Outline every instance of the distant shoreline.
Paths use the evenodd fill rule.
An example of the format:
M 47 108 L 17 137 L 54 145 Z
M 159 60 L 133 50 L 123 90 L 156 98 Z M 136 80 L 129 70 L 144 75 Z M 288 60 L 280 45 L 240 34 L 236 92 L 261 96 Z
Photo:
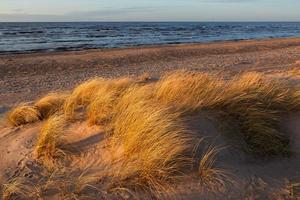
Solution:
M 73 48 L 68 49 L 48 50 L 40 50 L 28 51 L 6 52 L 1 52 L 0 50 L 0 58 L 3 56 L 8 56 L 29 55 L 54 55 L 64 53 L 76 53 L 94 51 L 106 51 L 113 50 L 130 49 L 149 48 L 170 47 L 178 46 L 195 45 L 215 44 L 219 44 L 237 42 L 253 42 L 260 41 L 281 40 L 300 39 L 300 35 L 299 37 L 284 37 L 272 38 L 250 39 L 239 39 L 225 40 L 221 40 L 202 42 L 180 43 L 181 42 L 175 43 L 158 44 L 148 45 L 134 45 L 130 46 L 114 47 L 92 48 L 72 49 Z
M 44 53 L 74 51 L 105 49 L 110 49 L 144 47 L 167 45 L 175 45 L 179 44 L 184 45 L 210 43 L 229 41 L 256 40 L 300 37 L 300 23 L 294 22 L 174 22 L 170 23 L 166 22 L 113 22 L 59 23 L 48 23 L 0 23 L 0 35 L 1 39 L 0 46 L 0 54 L 4 55 L 9 54 L 19 54 Z

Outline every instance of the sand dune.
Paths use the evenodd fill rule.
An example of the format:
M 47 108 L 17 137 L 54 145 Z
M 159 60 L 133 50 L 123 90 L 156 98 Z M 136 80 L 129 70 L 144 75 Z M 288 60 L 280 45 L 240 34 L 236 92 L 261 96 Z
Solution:
M 154 79 L 149 76 L 115 79 L 100 78 L 89 81 L 66 93 L 62 104 L 46 104 L 55 107 L 55 112 L 47 111 L 51 114 L 40 115 L 37 122 L 22 119 L 27 117 L 26 111 L 16 115 L 19 107 L 14 108 L 14 112 L 8 113 L 10 119 L 16 119 L 19 123 L 4 123 L 1 129 L 0 142 L 1 161 L 0 170 L 3 198 L 33 198 L 40 197 L 54 199 L 97 199 L 101 198 L 112 199 L 200 199 L 299 199 L 300 163 L 300 126 L 300 80 L 297 69 L 290 71 L 269 74 L 252 72 L 235 76 L 185 71 L 176 71 Z M 33 101 L 27 105 L 39 112 L 46 112 Z

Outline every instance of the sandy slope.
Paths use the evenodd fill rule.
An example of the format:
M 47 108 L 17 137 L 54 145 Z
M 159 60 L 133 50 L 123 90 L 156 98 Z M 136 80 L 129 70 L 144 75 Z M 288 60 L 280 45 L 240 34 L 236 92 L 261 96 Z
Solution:
M 270 198 L 270 194 L 289 195 L 290 191 L 287 185 L 296 182 L 300 180 L 300 172 L 299 168 L 300 164 L 300 126 L 299 128 L 300 120 L 299 113 L 285 118 L 282 123 L 282 127 L 288 128 L 288 132 L 293 140 L 292 149 L 295 153 L 290 158 L 281 158 L 266 160 L 259 159 L 248 156 L 238 149 L 232 146 L 232 142 L 225 138 L 219 126 L 221 120 L 213 113 L 205 113 L 205 112 L 189 118 L 187 125 L 189 127 L 202 137 L 206 137 L 207 142 L 215 146 L 220 146 L 225 147 L 219 155 L 217 164 L 228 171 L 232 180 L 232 184 L 227 187 L 215 189 L 212 191 L 203 191 L 196 180 L 191 177 L 178 185 L 178 190 L 177 197 L 181 194 L 183 199 L 193 200 L 201 198 L 208 199 L 259 199 Z M 38 181 L 43 175 L 43 170 L 39 164 L 32 158 L 32 152 L 40 127 L 39 123 L 15 129 L 6 127 L 1 129 L 0 146 L 0 152 L 1 156 L 0 165 L 0 181 L 4 181 L 16 177 L 24 177 Z M 69 165 L 71 169 L 80 168 L 83 170 L 88 167 L 94 169 L 99 170 L 103 164 L 111 162 L 111 156 L 105 147 L 105 140 L 103 130 L 99 127 L 90 127 L 83 123 L 78 122 L 71 125 L 65 135 L 69 145 L 65 146 L 72 158 Z

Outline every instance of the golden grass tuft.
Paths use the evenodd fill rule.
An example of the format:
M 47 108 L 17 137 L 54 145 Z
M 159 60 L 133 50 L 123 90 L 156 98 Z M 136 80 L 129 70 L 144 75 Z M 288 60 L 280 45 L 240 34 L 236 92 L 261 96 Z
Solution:
M 236 119 L 239 124 L 242 136 L 247 145 L 245 150 L 256 155 L 282 155 L 288 153 L 289 140 L 288 137 L 281 133 L 280 126 L 280 118 L 283 113 L 290 111 L 293 107 L 293 101 L 294 103 L 292 92 L 286 82 L 271 78 L 258 73 L 249 73 L 236 77 L 229 81 L 226 87 L 226 91 L 223 104 L 219 107 L 232 117 Z
M 62 110 L 63 105 L 68 95 L 64 93 L 50 93 L 45 96 L 37 101 L 36 100 L 35 106 L 39 111 L 43 119 L 44 118 L 48 118 L 53 115 Z
M 170 105 L 174 105 L 177 107 L 185 109 L 192 111 L 196 111 L 203 108 L 209 107 L 213 107 L 220 102 L 222 95 L 219 95 L 224 91 L 223 85 L 223 81 L 216 76 L 211 74 L 201 73 L 197 73 L 181 70 L 163 76 L 161 80 L 156 84 L 155 88 L 156 96 L 162 103 Z
M 122 147 L 123 151 L 122 155 L 118 157 L 116 166 L 111 168 L 113 180 L 112 182 L 115 188 L 124 188 L 127 190 L 135 191 L 141 189 L 145 191 L 151 191 L 151 194 L 158 195 L 168 190 L 169 182 L 175 179 L 175 177 L 182 174 L 185 167 L 190 165 L 191 161 L 187 153 L 192 149 L 192 135 L 185 128 L 180 118 L 180 113 L 173 112 L 172 110 L 157 103 L 147 98 L 147 86 L 140 88 L 132 88 L 126 92 L 117 105 L 115 114 L 112 121 L 113 130 L 112 137 L 112 149 Z
M 107 83 L 107 79 L 97 78 L 85 82 L 76 87 L 69 97 L 66 100 L 64 104 L 64 112 L 66 116 L 70 117 L 74 116 L 75 111 L 80 107 L 85 106 L 87 106 L 91 101 L 95 94 L 99 89 L 100 88 Z
M 224 99 L 226 106 L 232 104 L 237 103 L 246 105 L 255 104 L 260 104 L 265 107 L 270 109 L 282 111 L 287 111 L 293 106 L 292 95 L 292 91 L 290 85 L 285 81 L 281 79 L 278 79 L 254 72 L 239 75 L 230 80 L 226 86 L 225 90 L 228 97 Z
M 199 168 L 198 172 L 200 177 L 201 183 L 202 184 L 206 186 L 224 186 L 226 182 L 227 183 L 231 182 L 227 172 L 223 169 L 215 167 L 217 154 L 223 149 L 219 148 L 212 147 L 207 150 L 207 151 L 203 153 L 202 157 L 200 159 Z
M 284 154 L 287 152 L 289 141 L 287 137 L 280 132 L 280 118 L 282 114 L 290 111 L 295 108 L 296 93 L 292 90 L 290 85 L 285 80 L 272 78 L 262 74 L 253 72 L 239 75 L 229 80 L 223 80 L 214 75 L 202 73 L 195 73 L 184 71 L 177 71 L 174 73 L 168 74 L 161 79 L 155 86 L 155 94 L 157 99 L 164 104 L 171 105 L 189 111 L 188 113 L 205 109 L 224 112 L 238 121 L 242 134 L 242 138 L 247 145 L 247 151 L 255 154 L 264 155 L 273 155 Z
M 18 126 L 22 125 L 39 121 L 41 117 L 39 111 L 33 106 L 28 105 L 23 103 L 12 109 L 13 110 L 9 112 L 7 116 L 7 119 L 10 125 L 14 126 Z
M 59 116 L 55 115 L 49 118 L 42 127 L 39 135 L 37 143 L 34 150 L 34 154 L 36 159 L 40 160 L 47 169 L 52 169 L 55 167 L 57 158 L 61 158 L 64 154 L 60 147 L 62 143 L 62 139 L 64 131 L 65 124 L 66 122 L 63 116 Z
M 100 88 L 98 90 L 95 94 L 90 103 L 87 109 L 87 112 L 89 124 L 101 124 L 107 122 L 111 119 L 113 112 L 114 107 L 118 100 L 125 90 L 134 85 L 134 81 L 132 79 L 128 78 L 118 78 L 120 79 L 115 79 L 109 80 Z

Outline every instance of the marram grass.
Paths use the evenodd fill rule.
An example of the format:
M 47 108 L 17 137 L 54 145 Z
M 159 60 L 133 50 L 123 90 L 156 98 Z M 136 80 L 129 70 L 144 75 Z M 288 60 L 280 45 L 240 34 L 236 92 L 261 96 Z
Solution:
M 97 79 L 93 79 L 85 82 L 76 87 L 66 100 L 64 104 L 64 112 L 67 117 L 73 117 L 75 113 L 76 109 L 77 109 L 81 107 L 86 107 L 90 103 L 92 99 L 99 89 L 99 88 L 103 87 L 103 85 L 107 84 L 107 79 L 98 78 Z
M 107 122 L 111 119 L 113 112 L 114 107 L 118 101 L 118 100 L 123 93 L 127 89 L 133 86 L 134 85 L 134 81 L 132 79 L 128 78 L 118 78 L 120 79 L 115 79 L 108 81 L 107 82 L 107 83 L 102 85 L 102 87 L 98 89 L 87 108 L 87 114 L 88 120 L 90 125 L 97 124 L 101 124 Z
M 36 122 L 40 120 L 41 116 L 40 112 L 35 107 L 28 104 L 21 104 L 16 107 L 12 109 L 13 110 L 9 112 L 7 116 L 7 119 L 10 125 L 14 126 L 18 126 L 30 123 Z
M 147 87 L 142 88 L 134 88 L 127 90 L 116 106 L 114 115 L 111 123 L 113 128 L 112 136 L 112 149 L 116 148 L 121 145 L 123 149 L 123 153 L 119 157 L 117 167 L 112 168 L 112 174 L 113 180 L 117 186 L 129 190 L 134 191 L 141 188 L 152 193 L 157 195 L 161 194 L 170 188 L 168 183 L 174 181 L 176 177 L 183 174 L 183 168 L 190 167 L 191 159 L 188 154 L 193 146 L 193 136 L 184 126 L 180 118 L 180 114 L 172 111 L 170 108 L 159 105 L 157 102 L 147 98 L 148 94 Z
M 60 148 L 62 141 L 64 130 L 65 125 L 66 123 L 65 119 L 63 115 L 59 116 L 60 115 L 53 115 L 44 123 L 41 129 L 36 145 L 34 149 L 34 155 L 36 159 L 40 160 L 47 169 L 51 169 L 55 168 L 56 163 L 56 159 L 58 159 L 65 154 L 63 152 Z
M 64 153 L 61 148 L 65 126 L 69 123 L 64 117 L 73 117 L 78 112 L 84 113 L 90 125 L 106 125 L 108 142 L 107 147 L 113 157 L 112 162 L 99 167 L 106 193 L 114 193 L 125 192 L 134 196 L 140 191 L 148 194 L 150 198 L 161 199 L 174 190 L 173 185 L 189 172 L 195 162 L 192 153 L 198 139 L 189 129 L 186 125 L 185 120 L 186 115 L 192 115 L 205 110 L 224 114 L 227 119 L 232 119 L 238 129 L 225 136 L 230 137 L 234 134 L 238 137 L 246 153 L 258 156 L 271 156 L 286 155 L 289 151 L 289 139 L 281 127 L 281 119 L 283 115 L 299 110 L 300 100 L 300 87 L 296 84 L 292 84 L 287 80 L 269 76 L 259 73 L 247 73 L 228 78 L 221 77 L 214 74 L 190 72 L 181 70 L 167 74 L 156 82 L 139 81 L 129 78 L 107 79 L 97 78 L 84 83 L 75 88 L 69 96 L 51 94 L 36 102 L 35 106 L 21 105 L 9 113 L 8 118 L 11 124 L 16 126 L 37 121 L 43 118 L 48 118 L 43 125 L 34 150 L 35 158 L 41 162 L 47 169 L 56 169 L 58 165 L 57 161 Z M 216 160 L 219 149 L 211 147 L 199 158 L 198 175 L 203 185 L 222 185 L 229 180 L 225 171 L 216 167 Z M 221 118 L 219 123 L 226 123 Z M 17 187 L 11 186 L 12 190 Z
M 53 115 L 62 110 L 64 102 L 68 96 L 67 94 L 63 93 L 50 93 L 37 101 L 36 101 L 34 105 L 40 113 L 43 119 L 44 118 L 48 118 L 52 115 Z
M 177 72 L 165 75 L 156 85 L 156 98 L 163 104 L 171 105 L 188 110 L 192 113 L 196 111 L 206 110 L 221 111 L 234 118 L 239 124 L 240 130 L 242 134 L 242 140 L 247 144 L 246 151 L 257 155 L 278 155 L 288 153 L 289 140 L 280 129 L 280 118 L 283 114 L 294 110 L 297 101 L 297 93 L 293 87 L 287 81 L 274 78 L 258 73 L 248 73 L 237 76 L 229 80 L 220 79 L 213 75 L 202 73 L 195 73 L 183 71 L 177 71 Z

